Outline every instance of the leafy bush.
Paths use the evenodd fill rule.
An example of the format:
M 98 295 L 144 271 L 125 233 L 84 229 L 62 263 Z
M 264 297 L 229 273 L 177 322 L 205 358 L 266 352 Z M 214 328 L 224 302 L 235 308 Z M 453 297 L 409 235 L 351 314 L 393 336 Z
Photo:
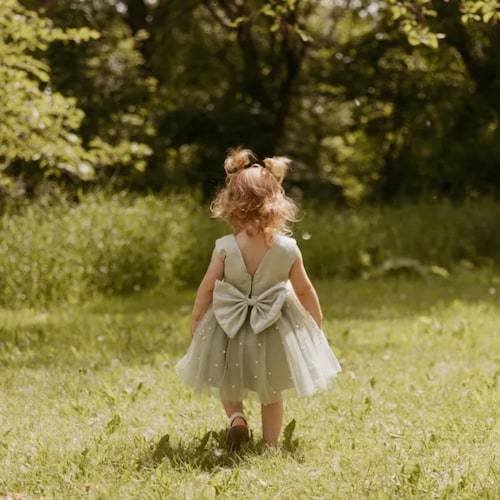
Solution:
M 106 195 L 101 193 L 83 196 L 79 202 L 69 201 L 63 197 L 50 200 L 42 197 L 38 201 L 9 207 L 0 218 L 0 305 L 12 307 L 21 304 L 41 305 L 49 303 L 82 301 L 96 294 L 128 294 L 157 287 L 196 286 L 204 273 L 216 238 L 229 231 L 225 225 L 210 219 L 207 208 L 201 205 L 195 196 L 135 197 L 129 194 Z M 403 258 L 413 259 L 425 266 L 435 265 L 449 268 L 463 260 L 475 265 L 488 265 L 500 261 L 500 235 L 496 229 L 500 215 L 500 204 L 487 199 L 458 206 L 446 202 L 411 204 L 398 207 L 369 207 L 339 210 L 331 206 L 305 208 L 303 220 L 295 226 L 295 236 L 302 250 L 307 269 L 313 279 L 333 277 L 358 277 L 381 266 L 390 259 Z
M 182 254 L 189 241 L 186 236 L 190 231 L 191 218 L 200 210 L 199 205 L 193 197 L 183 196 L 158 198 L 150 196 L 136 198 L 123 194 L 111 196 L 92 194 L 83 198 L 80 203 L 71 203 L 63 199 L 53 203 L 40 202 L 25 205 L 14 213 L 6 213 L 0 220 L 0 280 L 6 284 L 0 300 L 5 306 L 24 302 L 32 304 L 59 301 L 80 301 L 95 293 L 124 294 L 166 284 L 178 283 L 174 270 L 180 274 L 178 254 Z
M 463 260 L 475 265 L 487 265 L 500 262 L 500 234 L 495 229 L 500 219 L 500 204 L 491 200 L 478 200 L 473 202 L 457 205 L 445 201 L 430 203 L 424 202 L 395 206 L 364 207 L 356 209 L 339 210 L 334 207 L 325 207 L 306 210 L 303 220 L 297 224 L 295 234 L 303 253 L 307 268 L 312 276 L 324 278 L 333 276 L 356 277 L 379 266 L 391 259 L 403 257 L 415 259 L 424 265 L 436 265 L 450 268 Z

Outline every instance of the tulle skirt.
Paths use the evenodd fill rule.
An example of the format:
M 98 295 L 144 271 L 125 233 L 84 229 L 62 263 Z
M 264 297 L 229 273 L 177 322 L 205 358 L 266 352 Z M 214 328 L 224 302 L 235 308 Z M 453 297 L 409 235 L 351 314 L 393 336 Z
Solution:
M 330 388 L 335 377 L 341 370 L 340 364 L 332 351 L 324 334 L 309 314 L 298 301 L 292 290 L 288 290 L 281 316 L 272 326 L 256 335 L 251 328 L 248 318 L 234 338 L 229 338 L 216 321 L 212 308 L 210 307 L 199 324 L 187 353 L 177 364 L 176 369 L 182 383 L 200 392 L 212 393 L 221 399 L 234 402 L 254 398 L 265 404 L 271 403 L 290 396 L 301 398 Z

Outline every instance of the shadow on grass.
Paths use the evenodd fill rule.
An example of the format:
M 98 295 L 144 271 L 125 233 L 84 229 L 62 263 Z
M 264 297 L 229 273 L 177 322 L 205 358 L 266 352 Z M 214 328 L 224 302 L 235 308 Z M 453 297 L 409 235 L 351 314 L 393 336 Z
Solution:
M 217 431 L 211 430 L 205 433 L 201 439 L 185 443 L 180 442 L 172 445 L 169 434 L 162 436 L 150 453 L 138 460 L 138 467 L 157 467 L 166 462 L 174 468 L 182 468 L 189 467 L 209 472 L 221 468 L 235 468 L 249 457 L 263 455 L 273 450 L 266 446 L 262 440 L 256 441 L 251 437 L 249 442 L 244 444 L 238 452 L 231 452 L 226 450 L 227 429 Z M 292 420 L 286 426 L 283 432 L 283 441 L 277 451 L 293 455 L 298 449 L 298 440 L 293 435 L 296 425 L 296 421 Z

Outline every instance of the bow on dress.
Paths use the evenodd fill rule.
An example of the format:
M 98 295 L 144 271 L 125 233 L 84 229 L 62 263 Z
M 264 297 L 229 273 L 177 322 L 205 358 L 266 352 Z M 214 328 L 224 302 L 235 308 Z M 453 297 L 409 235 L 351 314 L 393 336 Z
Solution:
M 280 282 L 257 296 L 247 296 L 232 284 L 224 281 L 216 280 L 213 295 L 213 311 L 217 321 L 228 337 L 234 338 L 242 326 L 247 316 L 249 307 L 251 307 L 250 316 L 250 325 L 253 331 L 257 334 L 261 332 L 270 326 L 278 320 L 281 314 L 281 310 L 286 298 L 286 282 Z

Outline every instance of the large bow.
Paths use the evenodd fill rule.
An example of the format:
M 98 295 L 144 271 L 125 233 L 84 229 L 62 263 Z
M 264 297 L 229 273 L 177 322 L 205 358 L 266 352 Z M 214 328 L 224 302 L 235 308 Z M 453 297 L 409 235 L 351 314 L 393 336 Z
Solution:
M 213 311 L 217 321 L 228 337 L 233 338 L 237 334 L 244 322 L 247 316 L 249 307 L 251 307 L 250 318 L 250 325 L 255 333 L 259 333 L 266 329 L 279 319 L 286 296 L 286 282 L 281 282 L 268 289 L 259 295 L 250 297 L 246 295 L 233 285 L 227 282 L 217 280 L 215 284 L 213 296 Z

